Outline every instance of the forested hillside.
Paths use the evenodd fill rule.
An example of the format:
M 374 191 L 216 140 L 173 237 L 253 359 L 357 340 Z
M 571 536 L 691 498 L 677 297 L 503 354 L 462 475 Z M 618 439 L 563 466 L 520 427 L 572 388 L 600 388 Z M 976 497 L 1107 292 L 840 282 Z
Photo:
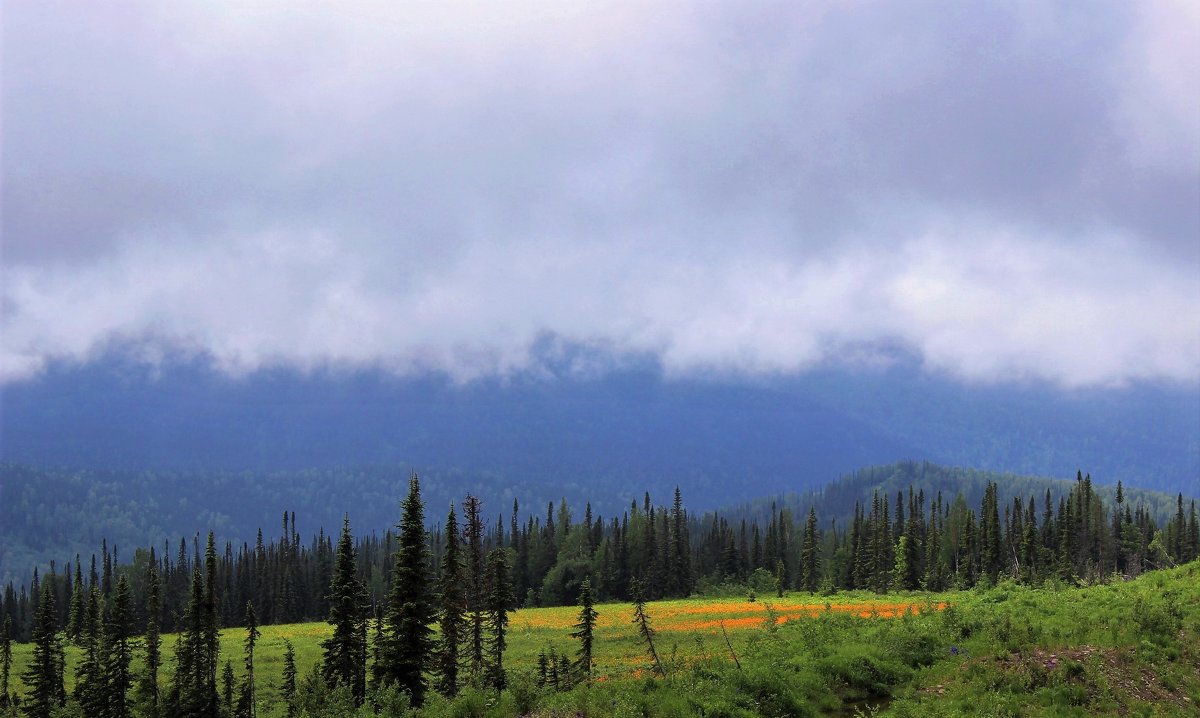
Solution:
M 76 708 L 86 715 L 127 715 L 132 703 L 171 715 L 255 715 L 254 652 L 260 625 L 327 619 L 332 626 L 320 661 L 301 691 L 290 643 L 275 706 L 311 701 L 324 711 L 332 700 L 339 716 L 356 707 L 398 716 L 404 710 L 382 706 L 422 706 L 432 693 L 453 701 L 461 689 L 503 692 L 511 685 L 505 661 L 512 612 L 519 607 L 579 605 L 577 660 L 557 659 L 553 646 L 539 657 L 537 690 L 562 691 L 594 682 L 596 602 L 634 602 L 634 620 L 659 675 L 666 678 L 646 612 L 647 601 L 701 595 L 739 595 L 752 603 L 794 591 L 830 596 L 846 591 L 872 594 L 991 587 L 1003 582 L 1036 586 L 1090 585 L 1193 562 L 1200 556 L 1197 503 L 1177 497 L 1175 514 L 1161 527 L 1143 505 L 1130 502 L 1120 486 L 1109 504 L 1082 474 L 1060 495 L 1008 496 L 989 481 L 976 511 L 960 494 L 953 501 L 908 485 L 892 499 L 878 490 L 856 500 L 852 522 L 826 530 L 814 506 L 801 521 L 786 510 L 772 510 L 769 523 L 731 522 L 716 514 L 693 520 L 677 488 L 669 505 L 654 504 L 648 494 L 611 519 L 561 503 L 547 505 L 545 516 L 521 513 L 519 504 L 488 525 L 478 498 L 468 495 L 431 531 L 417 475 L 411 476 L 395 532 L 355 539 L 346 516 L 337 543 L 322 530 L 305 542 L 291 513 L 282 513 L 280 539 L 219 546 L 214 534 L 134 551 L 129 563 L 103 541 L 98 555 L 76 556 L 44 575 L 34 572 L 25 586 L 6 585 L 0 605 L 0 712 L 21 703 L 32 716 L 52 716 L 56 705 Z M 237 688 L 228 657 L 218 693 L 222 627 L 245 627 L 245 670 Z M 1179 602 L 1169 597 L 1160 616 L 1142 618 L 1138 631 L 1176 644 L 1182 617 Z M 25 690 L 10 694 L 11 640 L 34 643 L 20 677 Z M 929 601 L 917 607 L 852 609 L 870 619 L 935 613 L 946 605 Z M 66 641 L 80 650 L 72 691 L 66 692 Z M 908 645 L 912 666 L 933 664 L 937 648 Z M 163 660 L 161 633 L 178 632 L 171 663 Z M 135 674 L 133 638 L 144 633 L 145 663 Z M 875 684 L 874 695 L 890 695 L 899 675 Z M 763 622 L 774 634 L 780 621 L 768 602 Z M 827 687 L 804 700 L 840 701 Z M 1012 620 L 998 639 L 1008 644 Z M 171 676 L 164 691 L 159 672 Z
M 263 472 L 381 465 L 496 476 L 496 486 L 536 487 L 576 482 L 609 493 L 633 484 L 660 493 L 686 482 L 697 505 L 712 508 L 783 490 L 811 491 L 852 470 L 910 458 L 1025 475 L 1071 476 L 1082 465 L 1104 483 L 1123 482 L 1172 494 L 1187 490 L 1200 474 L 1200 392 L 1193 387 L 1132 384 L 1123 388 L 1066 390 L 1046 385 L 968 385 L 931 375 L 905 360 L 887 370 L 827 370 L 771 379 L 668 377 L 651 361 L 588 375 L 572 368 L 606 361 L 579 348 L 565 358 L 543 357 L 544 372 L 459 385 L 436 377 L 403 379 L 378 371 L 300 373 L 269 369 L 238 379 L 223 375 L 202 362 L 166 361 L 155 369 L 111 356 L 84 366 L 54 366 L 37 379 L 1 387 L 0 460 L 44 467 L 99 467 L 177 472 Z
M 1120 487 L 1110 501 L 1098 493 L 1090 477 L 1078 476 L 1074 481 L 1046 484 L 1027 494 L 1028 482 L 1015 493 L 985 478 L 980 500 L 968 503 L 964 494 L 891 483 L 849 496 L 851 519 L 839 522 L 812 503 L 804 513 L 774 506 L 763 518 L 689 514 L 679 488 L 667 505 L 647 494 L 610 514 L 562 500 L 528 508 L 515 500 L 505 506 L 488 505 L 470 493 L 451 504 L 448 518 L 436 507 L 424 515 L 431 566 L 436 566 L 459 537 L 458 524 L 476 561 L 470 575 L 483 576 L 483 556 L 502 548 L 510 565 L 506 581 L 518 605 L 572 605 L 577 599 L 585 578 L 599 600 L 628 600 L 640 589 L 647 598 L 679 597 L 746 584 L 761 590 L 938 590 L 994 582 L 1003 576 L 1036 584 L 1048 579 L 1097 581 L 1115 573 L 1132 575 L 1193 560 L 1200 551 L 1196 500 L 1177 496 L 1163 515 Z M 251 540 L 232 540 L 211 529 L 147 545 L 119 545 L 103 537 L 95 546 L 75 553 L 60 553 L 48 572 L 31 572 L 7 584 L 2 605 L 21 637 L 30 633 L 40 584 L 52 587 L 63 623 L 79 606 L 81 586 L 98 586 L 107 597 L 118 575 L 128 575 L 135 599 L 142 598 L 145 571 L 151 563 L 164 581 L 164 625 L 171 629 L 185 616 L 189 576 L 202 567 L 201 552 L 217 561 L 222 625 L 241 625 L 245 603 L 257 605 L 260 622 L 282 623 L 321 618 L 328 610 L 327 590 L 335 563 L 333 533 L 322 528 L 303 537 L 294 512 L 283 511 L 278 532 L 268 525 Z M 392 528 L 380 534 L 360 531 L 355 545 L 356 569 L 370 606 L 386 606 L 399 536 Z
M 288 510 L 299 517 L 302 531 L 339 525 L 343 512 L 349 511 L 361 533 L 381 533 L 395 524 L 396 497 L 402 494 L 407 479 L 407 467 L 381 467 L 243 473 L 39 469 L 22 465 L 0 464 L 0 582 L 22 579 L 33 566 L 76 554 L 89 555 L 106 538 L 112 547 L 158 545 L 209 531 L 235 543 L 252 541 L 258 528 L 275 526 L 279 511 Z M 932 497 L 940 491 L 949 499 L 961 490 L 970 505 L 977 505 L 988 482 L 998 483 L 1006 494 L 1027 498 L 1051 488 L 1057 494 L 1069 491 L 1069 481 L 942 467 L 927 462 L 904 462 L 859 471 L 843 477 L 816 493 L 784 492 L 752 502 L 720 508 L 720 513 L 732 521 L 757 520 L 766 524 L 773 503 L 797 516 L 814 506 L 826 521 L 837 520 L 842 525 L 853 515 L 854 502 L 878 489 L 894 498 L 895 493 L 911 485 Z M 486 519 L 508 512 L 514 499 L 530 508 L 564 500 L 577 507 L 590 502 L 596 512 L 614 516 L 634 501 L 642 502 L 643 493 L 627 486 L 644 486 L 653 496 L 661 496 L 672 489 L 661 490 L 651 482 L 629 484 L 617 492 L 584 481 L 562 480 L 551 487 L 535 480 L 508 482 L 502 475 L 436 470 L 422 474 L 430 506 L 445 506 L 469 493 L 484 499 Z M 1134 488 L 1126 488 L 1133 505 L 1140 504 L 1158 523 L 1165 523 L 1173 511 L 1176 497 Z M 686 482 L 689 504 L 698 508 L 696 516 L 715 506 Z M 1096 483 L 1096 491 L 1110 501 L 1116 486 Z

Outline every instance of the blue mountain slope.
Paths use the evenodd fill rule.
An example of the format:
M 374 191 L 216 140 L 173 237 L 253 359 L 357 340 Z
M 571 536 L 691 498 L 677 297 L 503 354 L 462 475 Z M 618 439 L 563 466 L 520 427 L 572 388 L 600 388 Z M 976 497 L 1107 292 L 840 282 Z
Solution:
M 232 380 L 197 363 L 173 363 L 154 373 L 133 363 L 112 359 L 80 368 L 58 367 L 32 382 L 9 385 L 0 392 L 0 460 L 33 465 L 199 471 L 271 471 L 320 467 L 384 465 L 488 474 L 498 482 L 543 484 L 552 489 L 577 483 L 601 492 L 665 491 L 678 482 L 688 487 L 692 502 L 714 507 L 756 495 L 815 487 L 859 467 L 910 458 L 997 471 L 1066 477 L 1083 468 L 1102 483 L 1125 482 L 1170 492 L 1192 490 L 1200 474 L 1200 390 L 1186 387 L 1138 386 L 1124 389 L 1066 392 L 1043 386 L 965 386 L 902 367 L 882 372 L 818 371 L 795 378 L 760 380 L 664 380 L 654 366 L 616 372 L 598 378 L 526 377 L 456 386 L 436 378 L 401 380 L 380 372 L 299 374 L 274 370 Z

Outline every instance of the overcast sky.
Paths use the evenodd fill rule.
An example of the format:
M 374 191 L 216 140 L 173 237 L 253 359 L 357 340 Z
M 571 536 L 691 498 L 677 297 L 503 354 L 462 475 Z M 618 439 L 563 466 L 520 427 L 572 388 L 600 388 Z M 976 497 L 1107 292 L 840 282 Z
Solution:
M 612 3 L 332 3 L 40 2 L 3 3 L 3 243 L 0 258 L 0 382 L 34 377 L 50 360 L 87 361 L 118 348 L 152 360 L 166 351 L 205 356 L 234 374 L 265 367 L 381 367 L 403 373 L 437 371 L 462 379 L 533 369 L 554 346 L 587 346 L 589 355 L 657 357 L 669 373 L 791 373 L 817 366 L 878 361 L 900 347 L 932 370 L 973 382 L 1043 379 L 1069 386 L 1200 379 L 1200 5 L 1194 2 Z

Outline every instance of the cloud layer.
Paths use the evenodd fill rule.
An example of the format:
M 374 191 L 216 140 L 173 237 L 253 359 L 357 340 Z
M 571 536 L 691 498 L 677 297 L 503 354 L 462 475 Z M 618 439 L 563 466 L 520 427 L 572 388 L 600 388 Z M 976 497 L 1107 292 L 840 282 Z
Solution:
M 270 366 L 379 366 L 401 372 L 440 371 L 464 379 L 536 366 L 547 338 L 620 356 L 654 354 L 669 371 L 794 372 L 818 364 L 868 360 L 898 345 L 917 353 L 929 368 L 972 380 L 1047 379 L 1066 385 L 1109 384 L 1142 378 L 1196 381 L 1200 372 L 1200 54 L 1200 13 L 1187 3 L 1102 4 L 1077 11 L 1065 4 L 796 5 L 530 4 L 264 6 L 9 4 L 3 21 L 3 231 L 0 381 L 34 376 L 51 360 L 85 361 L 115 347 L 201 353 L 234 373 Z

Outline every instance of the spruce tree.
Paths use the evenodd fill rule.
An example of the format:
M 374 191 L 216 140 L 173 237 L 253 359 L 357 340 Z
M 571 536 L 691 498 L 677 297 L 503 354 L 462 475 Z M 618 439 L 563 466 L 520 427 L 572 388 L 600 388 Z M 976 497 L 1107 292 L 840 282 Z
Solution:
M 11 616 L 6 615 L 3 622 L 0 626 L 0 709 L 6 708 L 9 703 L 10 674 L 12 663 L 12 625 Z
M 322 672 L 326 682 L 331 688 L 342 684 L 348 688 L 356 705 L 361 705 L 365 697 L 366 667 L 367 596 L 365 587 L 357 577 L 355 554 L 348 516 L 345 516 L 335 559 L 335 571 L 329 591 L 329 622 L 333 627 L 333 634 L 323 643 L 324 653 Z
M 487 598 L 485 605 L 488 633 L 487 641 L 488 659 L 485 671 L 487 682 L 497 690 L 501 690 L 507 685 L 503 664 L 503 655 L 506 648 L 506 637 L 508 622 L 508 614 L 515 604 L 507 555 L 503 549 L 495 549 L 488 554 L 486 574 Z
M 100 589 L 98 585 L 93 585 L 90 589 L 84 612 L 80 636 L 80 643 L 83 655 L 76 673 L 74 697 L 86 716 L 102 716 L 107 708 L 108 700 L 104 670 L 106 646 L 103 627 Z
M 810 511 L 806 522 L 801 544 L 800 567 L 800 584 L 799 588 L 810 593 L 815 592 L 820 582 L 820 547 L 818 541 L 818 525 L 815 507 L 810 507 Z
M 64 704 L 63 661 L 63 648 L 57 629 L 54 593 L 50 584 L 46 582 L 41 588 L 36 615 L 31 634 L 33 646 L 31 662 L 22 676 L 26 689 L 22 709 L 28 718 L 51 718 L 55 709 Z
M 573 626 L 577 629 L 570 634 L 581 642 L 576 664 L 582 672 L 585 679 L 590 683 L 592 673 L 593 659 L 594 630 L 598 615 L 594 608 L 591 589 L 590 577 L 585 577 L 580 587 L 579 600 L 580 607 L 579 622 Z
M 423 673 L 429 667 L 433 645 L 431 624 L 435 617 L 435 605 L 431 599 L 428 551 L 418 476 L 414 473 L 410 479 L 409 493 L 402 505 L 402 516 L 399 526 L 399 545 L 396 553 L 378 661 L 375 667 L 376 681 L 382 685 L 392 685 L 409 694 L 414 706 L 422 706 L 427 686 Z
M 76 558 L 75 574 L 69 608 L 68 621 L 66 632 L 68 639 L 78 645 L 80 640 L 84 615 L 86 588 L 83 582 L 79 556 L 77 553 Z
M 166 714 L 183 718 L 205 718 L 212 715 L 205 692 L 204 669 L 204 600 L 203 577 L 198 563 L 193 563 L 189 599 L 185 607 L 181 625 L 182 630 L 175 647 L 175 671 L 170 691 L 165 702 Z
M 159 694 L 158 677 L 161 660 L 160 620 L 161 614 L 160 581 L 157 566 L 152 548 L 147 568 L 146 585 L 146 607 L 145 654 L 145 667 L 139 683 L 139 702 L 143 705 L 146 715 L 152 718 L 158 718 L 160 698 Z
M 245 620 L 246 636 L 244 646 L 245 675 L 243 687 L 239 699 L 237 711 L 239 718 L 255 718 L 257 711 L 254 654 L 258 638 L 262 635 L 258 628 L 258 622 L 252 603 L 248 602 L 246 607 Z
M 235 683 L 234 673 L 231 661 L 226 659 L 222 672 L 222 703 L 225 715 L 231 718 L 235 717 L 234 689 Z
M 285 649 L 281 691 L 281 695 L 286 705 L 286 718 L 295 718 L 297 713 L 296 704 L 296 686 L 297 671 L 295 661 L 295 651 L 291 642 L 285 639 Z
M 631 583 L 630 590 L 633 595 L 634 609 L 634 617 L 633 621 L 637 627 L 639 635 L 645 643 L 655 665 L 655 669 L 658 674 L 665 677 L 666 674 L 653 642 L 655 631 L 651 626 L 649 617 L 645 610 L 644 587 L 640 580 L 634 579 Z
M 217 674 L 219 665 L 219 629 L 217 583 L 217 558 L 214 533 L 210 531 L 208 535 L 205 553 L 205 591 L 203 599 L 202 642 L 201 660 L 202 672 L 200 683 L 202 687 L 201 702 L 202 711 L 207 715 L 216 715 L 218 708 Z
M 107 709 L 106 718 L 128 718 L 130 711 L 129 693 L 133 683 L 131 670 L 132 652 L 130 641 L 133 631 L 133 624 L 131 588 L 125 575 L 121 574 L 117 580 L 105 627 L 105 658 L 104 669 Z
M 442 557 L 439 585 L 439 626 L 441 635 L 437 655 L 438 690 L 444 695 L 453 697 L 457 692 L 460 650 L 466 623 L 466 596 L 463 590 L 464 581 L 462 560 L 460 554 L 460 539 L 455 507 L 451 504 L 446 522 L 446 543 Z
M 484 582 L 485 566 L 485 557 L 483 545 L 483 528 L 480 503 L 478 498 L 468 494 L 463 505 L 465 524 L 464 529 L 465 547 L 465 575 L 467 616 L 470 624 L 469 647 L 470 668 L 473 676 L 477 677 L 482 673 L 484 662 L 484 632 L 486 593 Z M 552 511 L 548 510 L 547 521 L 552 521 Z

